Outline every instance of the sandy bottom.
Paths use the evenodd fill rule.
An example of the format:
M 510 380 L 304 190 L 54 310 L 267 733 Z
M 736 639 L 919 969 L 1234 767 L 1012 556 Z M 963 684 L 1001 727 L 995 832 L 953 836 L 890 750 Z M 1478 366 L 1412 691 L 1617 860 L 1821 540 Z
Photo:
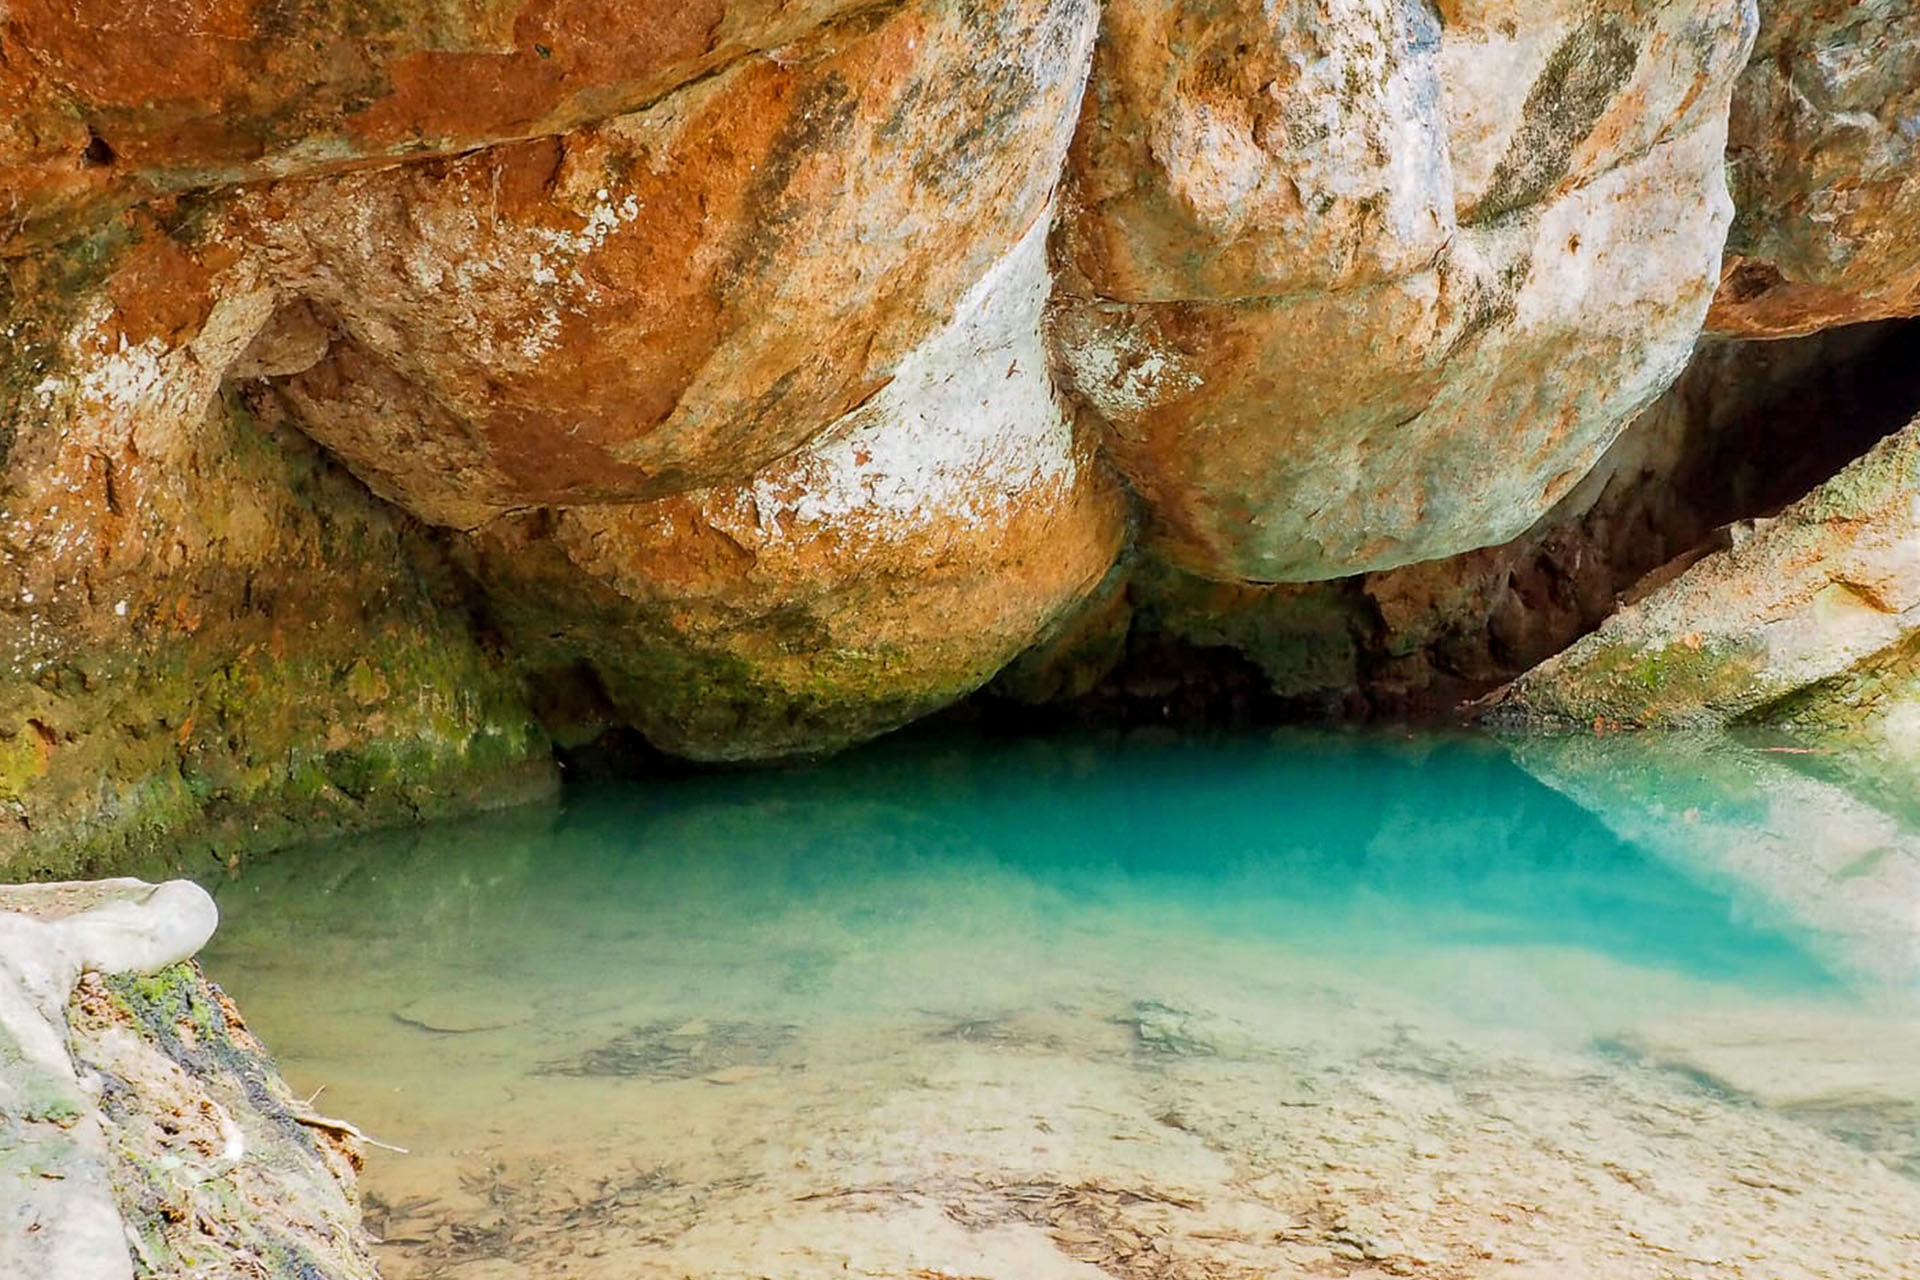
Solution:
M 1674 990 L 1647 1029 L 1571 1045 L 1566 1035 L 1489 1027 L 1341 971 L 1276 975 L 1269 950 L 1225 944 L 1110 947 L 1093 979 L 1008 985 L 1005 952 L 971 983 L 963 955 L 915 975 L 884 1017 L 798 996 L 600 1006 L 588 995 L 517 1003 L 442 978 L 427 998 L 406 982 L 355 1008 L 285 1010 L 263 989 L 241 996 L 300 1092 L 325 1086 L 324 1105 L 410 1153 L 372 1152 L 363 1188 L 390 1277 L 942 1276 L 1015 1278 L 1335 1276 L 1920 1277 L 1920 1183 L 1895 1171 L 1920 1151 L 1900 1122 L 1920 1115 L 1910 1060 L 1875 1053 L 1912 1024 L 1868 1014 L 1754 1005 L 1734 1051 L 1725 1045 L 1740 997 L 1713 991 L 1713 1014 L 1686 1015 Z M 1814 1026 L 1825 1076 L 1813 1076 L 1795 1027 Z M 1748 1077 L 1785 1091 L 1766 1105 L 1733 1091 Z
M 837 801 L 824 829 L 784 803 L 759 811 L 735 794 L 641 822 L 630 814 L 526 832 L 471 826 L 400 848 L 290 860 L 224 892 L 229 926 L 207 959 L 302 1094 L 409 1154 L 371 1151 L 362 1190 L 389 1278 L 967 1277 L 1017 1280 L 1424 1276 L 1623 1280 L 1920 1277 L 1920 1023 L 1910 1002 L 1844 991 L 1726 917 L 1725 903 L 1608 852 L 1564 866 L 1565 829 L 1538 860 L 1500 841 L 1450 898 L 1429 874 L 1387 887 L 1381 815 L 1368 813 L 1367 864 L 1321 880 L 1241 866 L 1195 885 L 1123 866 L 1066 873 L 968 851 L 917 858 L 940 833 L 897 809 L 851 821 Z M 1477 910 L 1511 877 L 1527 879 L 1522 928 Z M 1670 935 L 1711 940 L 1719 967 L 1663 950 Z M 1391 856 L 1402 869 L 1433 836 L 1416 822 Z M 1362 901 L 1326 887 L 1361 872 L 1375 880 Z M 1577 928 L 1574 886 L 1597 906 Z

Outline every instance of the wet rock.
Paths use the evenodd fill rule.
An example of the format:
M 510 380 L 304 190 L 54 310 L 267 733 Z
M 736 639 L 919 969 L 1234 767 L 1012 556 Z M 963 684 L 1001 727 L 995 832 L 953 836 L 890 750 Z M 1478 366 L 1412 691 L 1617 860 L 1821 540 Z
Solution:
M 1501 542 L 1521 532 L 1573 486 L 1608 443 L 1684 366 L 1713 287 L 1730 208 L 1721 178 L 1725 103 L 1752 36 L 1751 6 L 1730 0 L 1667 7 L 1620 3 L 1585 9 L 1500 4 L 1448 10 L 1443 24 L 1421 4 L 1254 7 L 1227 1 L 1172 8 L 1140 2 L 1108 6 L 1086 115 L 1071 158 L 1063 239 L 1067 263 L 1055 335 L 1070 384 L 1109 426 L 1109 448 L 1149 510 L 1152 547 L 1179 568 L 1215 580 L 1304 581 L 1382 569 Z
M 274 312 L 274 293 L 253 262 L 205 229 L 146 220 L 78 249 L 0 264 L 8 288 L 0 293 L 0 486 L 0 866 L 15 875 L 59 873 L 175 853 L 183 839 L 224 858 L 307 833 L 541 793 L 552 783 L 544 739 L 515 680 L 477 638 L 458 582 L 416 522 L 377 501 L 291 425 L 275 397 L 230 378 Z
M 1764 1016 L 1733 1012 L 1636 1027 L 1619 1037 L 1619 1045 L 1649 1062 L 1682 1072 L 1862 1146 L 1909 1174 L 1920 1174 L 1920 1024 L 1904 1026 L 1889 1019 L 1820 1011 L 1791 1014 L 1772 1008 Z
M 1920 313 L 1920 140 L 1912 124 L 1920 105 L 1920 9 L 1905 0 L 1836 3 L 1831 0 L 1762 0 L 1760 37 L 1735 92 L 1728 143 L 1737 214 L 1729 237 L 1725 272 L 1707 323 L 1713 331 L 1749 337 L 1775 337 L 1872 319 Z

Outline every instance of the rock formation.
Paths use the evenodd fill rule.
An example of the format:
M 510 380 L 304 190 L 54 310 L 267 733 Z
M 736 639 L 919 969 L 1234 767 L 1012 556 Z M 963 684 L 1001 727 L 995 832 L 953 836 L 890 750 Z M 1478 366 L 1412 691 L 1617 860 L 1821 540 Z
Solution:
M 1738 212 L 1729 237 L 1723 281 L 1707 324 L 1719 333 L 1755 337 L 1791 335 L 1868 319 L 1920 314 L 1920 136 L 1913 123 L 1920 108 L 1920 9 L 1907 0 L 1762 0 L 1762 35 L 1735 91 L 1728 155 Z
M 375 1278 L 352 1198 L 353 1151 L 298 1118 L 303 1113 L 231 1006 L 187 963 L 213 932 L 218 913 L 207 892 L 185 880 L 155 885 L 126 880 L 0 888 L 0 1108 L 0 1269 L 10 1276 L 112 1280 L 154 1275 Z
M 1919 420 L 1886 440 L 1777 517 L 1746 521 L 1731 530 L 1730 544 L 1640 600 L 1616 612 L 1592 634 L 1520 678 L 1502 694 L 1501 714 L 1566 723 L 1693 726 L 1798 721 L 1839 726 L 1870 718 L 1911 757 L 1920 758 L 1920 727 L 1912 716 L 1915 637 L 1920 628 L 1920 425 Z
M 106 232 L 88 262 L 30 259 L 6 262 L 13 291 L 1 385 L 9 403 L 0 527 L 0 847 L 25 870 L 60 873 L 128 861 L 191 837 L 220 850 L 293 838 L 303 830 L 411 815 L 486 787 L 510 796 L 546 785 L 545 739 L 514 682 L 475 634 L 455 585 L 413 519 L 376 501 L 291 425 L 281 403 L 232 375 L 271 308 L 271 295 L 240 261 L 221 266 L 217 244 L 193 255 L 156 223 Z
M 1039 223 L 960 303 L 953 321 L 898 364 L 890 382 L 818 440 L 743 481 L 646 503 L 590 506 L 500 519 L 476 532 L 480 574 L 508 638 L 529 663 L 557 668 L 584 659 L 615 710 L 660 746 L 694 759 L 750 759 L 843 746 L 941 707 L 978 687 L 1042 633 L 1061 608 L 1091 590 L 1114 560 L 1125 524 L 1117 493 L 1066 419 L 1047 379 L 1039 325 L 1045 293 L 1044 223 Z
M 1165 5 L 1113 3 L 1068 187 L 1060 339 L 1071 383 L 1109 423 L 1111 453 L 1144 500 L 1154 549 L 1182 568 L 1215 580 L 1310 581 L 1441 557 L 1516 536 L 1576 484 L 1616 433 L 1681 372 L 1712 294 L 1730 207 L 1721 181 L 1726 104 L 1751 34 L 1745 3 L 1454 6 L 1438 17 L 1425 4 Z
M 459 6 L 187 0 L 165 12 L 16 0 L 0 19 L 0 865 L 34 873 L 245 846 L 533 792 L 552 784 L 551 753 L 620 727 L 695 760 L 753 760 L 838 749 L 992 687 L 1011 698 L 1152 706 L 1166 719 L 1231 701 L 1252 713 L 1425 710 L 1486 690 L 1600 623 L 1628 583 L 1759 507 L 1699 499 L 1698 424 L 1763 422 L 1760 406 L 1885 338 L 1816 335 L 1792 357 L 1759 356 L 1749 340 L 1916 312 L 1912 87 L 1920 20 L 1904 2 L 1425 0 L 1068 0 L 642 4 L 530 0 Z M 1810 446 L 1778 479 L 1815 467 L 1787 502 L 1844 461 Z

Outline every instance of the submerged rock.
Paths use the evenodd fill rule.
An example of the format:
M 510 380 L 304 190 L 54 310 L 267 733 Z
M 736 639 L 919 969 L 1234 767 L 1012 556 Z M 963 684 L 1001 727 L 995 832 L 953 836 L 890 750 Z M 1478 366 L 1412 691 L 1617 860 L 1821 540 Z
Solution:
M 1683 1073 L 1864 1147 L 1897 1170 L 1920 1176 L 1920 1023 L 1896 1024 L 1884 1018 L 1815 1011 L 1793 1014 L 1770 1008 L 1766 1013 L 1709 1015 L 1633 1028 L 1619 1039 L 1619 1046 L 1648 1061 Z
M 352 1187 L 358 1152 L 336 1135 L 301 1123 L 301 1109 L 233 1008 L 189 961 L 214 929 L 217 914 L 210 896 L 191 882 L 112 882 L 0 887 L 0 1186 L 0 1272 L 27 1280 L 108 1280 L 185 1275 L 276 1280 L 374 1280 L 376 1273 L 359 1227 Z
M 1920 978 L 1920 819 L 1911 802 L 1911 769 L 1894 769 L 1903 785 L 1876 793 L 1817 753 L 1776 748 L 1710 731 L 1513 739 L 1512 757 L 1529 773 L 1590 811 L 1626 842 L 1729 900 L 1738 917 L 1789 936 L 1866 997 L 1856 1004 L 1771 1002 L 1749 1010 L 1736 999 L 1726 1008 L 1631 1026 L 1614 1038 L 1619 1048 L 1864 1147 L 1898 1170 L 1920 1174 L 1920 1022 L 1908 1011 Z

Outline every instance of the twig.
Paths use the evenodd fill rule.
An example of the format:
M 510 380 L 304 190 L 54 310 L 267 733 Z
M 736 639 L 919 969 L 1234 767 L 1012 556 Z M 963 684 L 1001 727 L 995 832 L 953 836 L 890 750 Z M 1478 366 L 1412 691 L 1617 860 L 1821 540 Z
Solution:
M 385 1143 L 370 1137 L 350 1122 L 309 1112 L 294 1112 L 291 1117 L 301 1124 L 343 1134 L 355 1140 L 374 1147 L 402 1154 L 411 1154 L 407 1148 Z

